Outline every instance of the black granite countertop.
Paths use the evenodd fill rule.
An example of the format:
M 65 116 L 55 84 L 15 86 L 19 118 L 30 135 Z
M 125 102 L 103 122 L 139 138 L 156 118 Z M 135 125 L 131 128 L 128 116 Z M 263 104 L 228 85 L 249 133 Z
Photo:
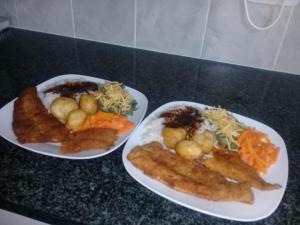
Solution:
M 252 224 L 282 224 L 291 225 L 300 224 L 300 166 L 300 76 L 286 74 L 202 60 L 157 53 L 69 38 L 15 29 L 11 29 L 0 36 L 0 108 L 19 95 L 21 89 L 32 84 L 36 85 L 55 76 L 65 74 L 82 74 L 112 80 L 117 80 L 144 93 L 149 100 L 148 114 L 161 105 L 170 101 L 181 100 L 193 101 L 209 105 L 219 106 L 262 122 L 274 128 L 285 140 L 289 157 L 289 178 L 286 191 L 282 201 L 277 210 L 270 217 Z M 87 160 L 67 160 L 36 154 L 16 146 L 0 137 L 0 208 L 53 224 L 185 224 L 245 224 L 210 216 L 188 209 L 162 198 L 139 184 L 127 173 L 122 163 L 121 155 L 123 146 L 105 157 Z

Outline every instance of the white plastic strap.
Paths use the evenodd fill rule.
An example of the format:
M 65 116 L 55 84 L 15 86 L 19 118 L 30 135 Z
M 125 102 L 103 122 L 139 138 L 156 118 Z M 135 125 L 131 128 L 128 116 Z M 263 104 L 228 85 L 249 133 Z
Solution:
M 271 24 L 264 27 L 261 27 L 254 24 L 249 15 L 248 2 L 248 0 L 244 0 L 244 3 L 246 15 L 248 21 L 252 27 L 258 30 L 267 30 L 273 27 L 279 20 L 283 12 L 284 8 L 284 1 L 286 0 L 282 0 L 281 3 L 281 7 L 278 15 L 275 20 Z

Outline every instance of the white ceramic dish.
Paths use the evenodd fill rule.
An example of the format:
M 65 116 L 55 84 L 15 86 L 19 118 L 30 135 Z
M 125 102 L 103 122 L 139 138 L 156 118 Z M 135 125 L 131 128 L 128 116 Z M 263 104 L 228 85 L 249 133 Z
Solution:
M 86 151 L 74 154 L 60 154 L 60 144 L 48 143 L 22 144 L 18 142 L 14 133 L 12 129 L 12 117 L 15 99 L 10 102 L 0 109 L 0 135 L 7 140 L 25 149 L 38 153 L 51 156 L 63 158 L 74 159 L 87 159 L 104 156 L 110 153 L 115 150 L 119 147 L 126 141 L 133 131 L 132 130 L 119 136 L 113 147 L 107 151 L 99 149 L 98 150 Z M 132 115 L 127 118 L 136 125 L 134 126 L 137 127 L 144 117 L 148 106 L 148 101 L 144 94 L 136 90 L 126 86 L 126 89 L 129 93 L 137 102 L 137 110 Z M 44 90 L 48 87 L 53 85 L 62 83 L 66 81 L 75 80 L 89 81 L 99 83 L 104 83 L 106 80 L 101 79 L 87 76 L 81 75 L 68 74 L 55 77 L 44 82 L 38 85 L 37 89 L 39 92 Z
M 191 102 L 179 101 L 165 104 L 157 109 L 148 116 L 133 133 L 125 145 L 122 156 L 124 165 L 129 174 L 136 180 L 143 185 L 154 192 L 167 199 L 174 202 L 191 209 L 210 215 L 226 219 L 241 221 L 256 221 L 267 217 L 275 211 L 282 199 L 286 186 L 288 178 L 288 159 L 286 147 L 284 142 L 280 135 L 273 129 L 261 123 L 246 117 L 232 113 L 237 119 L 247 125 L 255 128 L 267 134 L 273 143 L 280 148 L 280 152 L 277 163 L 270 168 L 268 175 L 262 176 L 265 180 L 273 183 L 277 183 L 282 186 L 280 189 L 271 191 L 260 191 L 253 188 L 255 199 L 254 205 L 249 205 L 236 202 L 217 202 L 209 201 L 176 191 L 157 181 L 147 176 L 140 170 L 136 168 L 128 161 L 127 156 L 132 149 L 134 147 L 139 144 L 143 130 L 147 124 L 158 117 L 163 112 L 175 107 L 181 107 L 186 105 L 202 109 L 209 106 Z

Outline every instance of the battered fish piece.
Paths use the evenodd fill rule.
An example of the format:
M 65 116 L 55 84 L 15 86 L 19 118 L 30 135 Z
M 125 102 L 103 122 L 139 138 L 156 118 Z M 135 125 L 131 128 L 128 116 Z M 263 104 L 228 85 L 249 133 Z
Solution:
M 187 160 L 163 148 L 161 144 L 157 142 L 152 142 L 152 143 L 136 147 L 128 154 L 128 160 L 132 162 L 134 166 L 142 170 L 147 175 L 173 188 L 178 191 L 194 195 L 208 200 L 219 201 L 237 201 L 250 204 L 253 204 L 254 198 L 253 194 L 249 186 L 228 181 L 223 176 L 216 172 L 210 170 L 203 166 L 199 165 L 193 161 Z
M 265 181 L 261 178 L 255 169 L 242 161 L 237 153 L 226 150 L 220 149 L 215 149 L 213 154 L 213 158 L 206 159 L 201 161 L 206 167 L 214 171 L 218 172 L 224 176 L 232 179 L 249 185 L 250 186 L 255 187 L 261 190 L 269 190 L 278 189 L 282 187 L 278 184 L 272 184 Z
M 20 143 L 29 143 L 52 142 L 62 142 L 61 149 L 62 153 L 76 153 L 81 151 L 100 148 L 103 149 L 109 149 L 114 143 L 116 141 L 118 132 L 116 130 L 103 128 L 95 129 L 89 129 L 71 134 L 59 120 L 49 113 L 38 96 L 36 87 L 28 87 L 22 91 L 20 97 L 15 101 L 13 115 L 13 122 L 12 124 L 13 130 L 17 138 Z
M 80 131 L 74 133 L 69 136 L 69 140 L 63 142 L 61 148 L 61 152 L 64 154 L 81 152 L 82 151 L 94 149 L 98 149 L 98 148 L 107 150 L 111 147 L 112 147 L 118 136 L 116 135 L 118 134 L 117 130 L 112 129 L 108 128 L 93 128 L 89 129 Z
M 16 100 L 14 104 L 13 119 L 12 127 L 15 134 L 17 138 L 20 143 L 26 143 L 49 142 L 60 142 L 64 140 L 68 139 L 69 132 L 60 121 L 50 114 L 44 106 L 37 94 L 36 87 L 28 87 L 22 91 L 20 97 Z

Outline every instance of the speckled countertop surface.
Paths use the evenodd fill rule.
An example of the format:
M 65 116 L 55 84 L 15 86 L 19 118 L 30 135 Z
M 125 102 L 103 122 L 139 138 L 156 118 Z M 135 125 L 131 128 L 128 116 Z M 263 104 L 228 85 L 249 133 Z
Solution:
M 258 120 L 274 128 L 283 138 L 287 146 L 289 158 L 289 178 L 286 192 L 278 209 L 269 217 L 252 224 L 284 224 L 289 225 L 300 224 L 300 163 L 300 76 L 286 74 L 182 57 L 145 51 L 27 31 L 13 29 L 8 31 L 0 41 L 0 108 L 16 97 L 24 87 L 42 82 L 57 75 L 74 73 L 87 75 L 112 80 L 117 80 L 144 93 L 149 100 L 148 114 L 161 105 L 170 101 L 179 100 L 195 101 L 204 104 L 224 107 L 229 110 Z M 0 208 L 5 209 L 46 222 L 53 224 L 170 224 L 246 224 L 213 217 L 190 210 L 162 198 L 140 185 L 127 174 L 121 160 L 122 147 L 111 154 L 101 158 L 78 161 L 54 158 L 33 153 L 16 146 L 0 137 Z

